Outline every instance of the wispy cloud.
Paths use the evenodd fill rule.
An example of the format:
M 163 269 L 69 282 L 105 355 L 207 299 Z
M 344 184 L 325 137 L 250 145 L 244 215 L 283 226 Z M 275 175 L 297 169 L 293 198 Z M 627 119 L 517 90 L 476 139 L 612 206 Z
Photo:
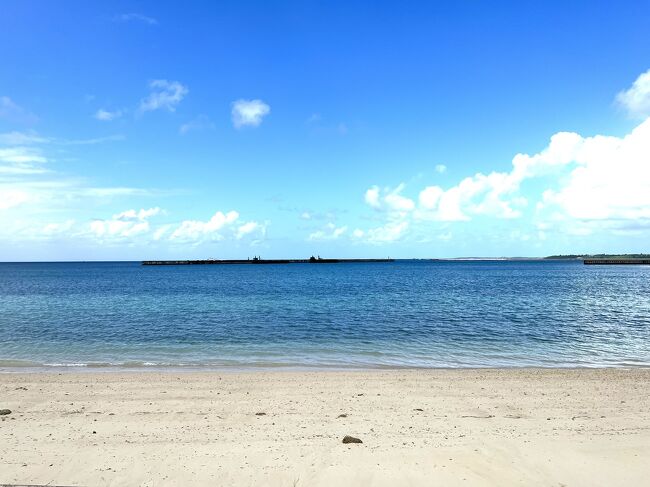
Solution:
M 307 239 L 310 241 L 316 241 L 335 240 L 340 238 L 347 232 L 348 228 L 347 226 L 343 226 L 337 227 L 334 223 L 330 222 L 324 228 L 311 233 L 309 235 Z
M 51 139 L 39 135 L 33 131 L 24 132 L 12 131 L 13 132 L 1 133 L 0 136 L 0 144 L 7 145 L 28 145 L 48 143 Z
M 151 92 L 147 97 L 141 100 L 139 107 L 139 112 L 144 112 L 164 109 L 171 112 L 175 111 L 177 106 L 189 92 L 188 88 L 177 81 L 161 80 L 152 80 L 149 84 Z
M 150 25 L 158 25 L 158 20 L 152 17 L 137 13 L 124 13 L 126 14 L 121 14 L 114 17 L 114 20 L 120 22 L 139 22 L 144 23 Z
M 123 115 L 123 111 L 121 110 L 107 111 L 109 110 L 100 109 L 95 113 L 94 118 L 101 121 L 111 121 L 121 117 Z
M 0 148 L 0 162 L 15 164 L 21 164 L 44 163 L 49 160 L 43 155 L 39 149 L 31 147 L 21 147 Z
M 31 124 L 38 121 L 38 117 L 32 113 L 17 104 L 8 96 L 0 96 L 0 119 L 5 119 L 11 122 L 26 124 Z
M 91 145 L 109 142 L 120 141 L 125 140 L 125 136 L 121 134 L 116 134 L 107 136 L 84 139 L 69 139 L 57 137 L 48 137 L 42 136 L 33 131 L 24 132 L 12 131 L 13 132 L 0 133 L 0 145 L 12 146 L 28 146 L 49 144 L 58 145 Z
M 235 128 L 241 128 L 247 126 L 255 127 L 260 125 L 264 117 L 270 113 L 270 106 L 259 99 L 251 100 L 240 99 L 232 103 L 232 121 Z
M 206 115 L 200 115 L 192 120 L 183 124 L 179 127 L 179 134 L 184 135 L 192 131 L 197 131 L 213 129 L 215 128 L 215 126 Z
M 0 210 L 6 210 L 19 205 L 26 202 L 30 199 L 29 193 L 20 190 L 12 189 L 4 189 L 0 186 Z
M 127 138 L 121 134 L 113 134 L 115 135 L 85 139 L 50 139 L 55 143 L 63 145 L 92 145 L 125 140 Z

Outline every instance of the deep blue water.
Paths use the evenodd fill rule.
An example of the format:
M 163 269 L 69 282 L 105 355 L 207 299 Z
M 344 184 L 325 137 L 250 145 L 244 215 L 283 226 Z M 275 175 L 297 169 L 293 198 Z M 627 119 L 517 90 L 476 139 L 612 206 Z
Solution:
M 144 267 L 136 263 L 22 263 L 0 264 L 0 367 L 57 365 L 180 366 L 364 366 L 472 367 L 480 366 L 650 366 L 650 266 L 587 266 L 574 262 L 401 262 L 372 264 L 320 264 Z

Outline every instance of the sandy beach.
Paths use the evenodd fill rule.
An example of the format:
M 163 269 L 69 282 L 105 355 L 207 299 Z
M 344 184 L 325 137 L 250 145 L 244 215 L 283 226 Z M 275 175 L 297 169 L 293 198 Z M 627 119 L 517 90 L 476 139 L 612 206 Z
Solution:
M 39 484 L 76 486 L 183 485 L 315 486 L 346 485 L 364 486 L 431 485 L 639 486 L 650 479 L 650 369 L 561 370 L 497 369 L 478 370 L 195 372 L 7 373 L 0 374 L 0 409 L 11 409 L 0 421 L 0 484 Z M 361 439 L 363 444 L 342 444 L 345 434 Z

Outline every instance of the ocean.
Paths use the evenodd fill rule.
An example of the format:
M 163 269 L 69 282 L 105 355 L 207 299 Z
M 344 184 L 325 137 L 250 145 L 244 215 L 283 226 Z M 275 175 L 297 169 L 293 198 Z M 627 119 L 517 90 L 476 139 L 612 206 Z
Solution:
M 261 265 L 143 266 L 136 262 L 76 263 L 0 263 L 0 369 L 78 367 L 158 368 L 264 368 L 498 367 L 617 367 L 650 365 L 650 266 L 586 266 L 574 261 L 398 261 L 390 263 Z

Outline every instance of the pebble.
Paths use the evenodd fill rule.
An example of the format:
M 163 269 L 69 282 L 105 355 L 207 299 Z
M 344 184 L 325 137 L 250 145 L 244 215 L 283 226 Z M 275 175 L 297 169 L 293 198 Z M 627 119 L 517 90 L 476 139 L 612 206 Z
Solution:
M 351 443 L 355 443 L 359 444 L 363 443 L 361 439 L 347 435 L 343 438 L 342 442 L 345 444 Z

